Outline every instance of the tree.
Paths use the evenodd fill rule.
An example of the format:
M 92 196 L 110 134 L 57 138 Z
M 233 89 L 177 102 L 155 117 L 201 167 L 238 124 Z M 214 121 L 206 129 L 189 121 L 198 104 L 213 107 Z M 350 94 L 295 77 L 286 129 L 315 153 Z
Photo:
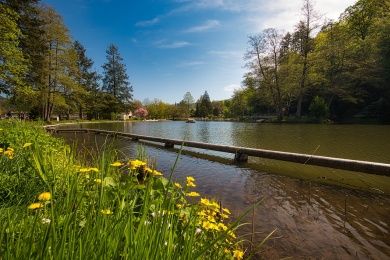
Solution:
M 100 77 L 96 71 L 92 70 L 93 63 L 92 59 L 88 58 L 86 55 L 86 50 L 80 42 L 76 41 L 72 44 L 77 54 L 77 62 L 78 74 L 76 75 L 76 79 L 78 83 L 84 90 L 79 96 L 75 97 L 79 111 L 79 116 L 81 120 L 83 117 L 83 109 L 86 109 L 89 116 L 89 118 L 96 118 L 97 102 L 97 98 L 99 91 L 99 82 Z
M 129 83 L 125 65 L 117 47 L 111 43 L 108 48 L 106 52 L 106 56 L 107 62 L 101 67 L 104 69 L 103 86 L 103 90 L 112 95 L 122 104 L 128 104 L 132 100 L 132 96 L 133 88 Z
M 22 87 L 26 85 L 24 79 L 27 69 L 27 62 L 23 55 L 22 51 L 19 47 L 19 39 L 21 38 L 22 34 L 17 24 L 18 14 L 2 3 L 0 3 L 0 74 L 0 93 L 10 94 L 15 91 L 15 87 Z
M 299 82 L 298 96 L 297 103 L 296 116 L 300 117 L 302 113 L 302 104 L 304 95 L 306 90 L 308 74 L 309 66 L 309 54 L 313 49 L 311 34 L 318 26 L 317 22 L 318 20 L 318 15 L 314 9 L 312 0 L 304 0 L 302 10 L 303 16 L 303 20 L 299 22 L 297 26 L 293 36 L 296 47 L 299 51 L 300 56 L 301 58 L 302 70 Z
M 42 76 L 45 80 L 45 83 L 38 89 L 42 100 L 42 115 L 44 120 L 49 121 L 55 107 L 60 112 L 65 112 L 69 115 L 69 98 L 72 93 L 80 91 L 80 87 L 74 77 L 77 72 L 77 68 L 76 63 L 77 57 L 76 53 L 72 47 L 69 33 L 60 16 L 50 7 L 45 6 L 40 9 L 40 15 L 44 23 L 43 27 L 45 43 L 46 44 L 44 60 L 44 68 Z
M 202 96 L 201 96 L 197 102 L 196 112 L 196 116 L 201 117 L 206 117 L 212 114 L 212 106 L 210 98 L 206 90 Z
M 148 112 L 146 108 L 141 107 L 141 108 L 136 109 L 134 112 L 134 114 L 135 116 L 143 119 L 147 117 L 148 116 Z
M 194 102 L 194 99 L 190 92 L 186 92 L 184 96 L 182 101 L 186 104 L 187 104 L 187 112 L 188 116 L 190 116 L 190 112 L 191 104 L 195 103 Z

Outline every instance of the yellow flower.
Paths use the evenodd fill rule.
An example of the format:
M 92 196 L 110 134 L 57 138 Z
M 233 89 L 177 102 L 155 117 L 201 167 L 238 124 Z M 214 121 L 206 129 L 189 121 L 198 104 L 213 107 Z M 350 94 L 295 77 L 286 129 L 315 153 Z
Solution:
M 227 226 L 222 223 L 218 223 L 218 228 L 221 230 L 226 231 L 228 229 Z
M 3 153 L 4 149 L 3 151 L 3 148 L 0 148 L 0 154 Z
M 193 177 L 189 176 L 187 177 L 186 178 L 187 182 L 194 182 L 195 180 Z
M 114 213 L 109 209 L 103 209 L 99 212 L 101 212 L 101 214 L 106 215 L 111 215 Z
M 204 221 L 202 224 L 202 227 L 207 230 L 217 230 L 218 232 L 218 228 L 219 229 L 217 225 L 208 221 Z
M 32 143 L 25 143 L 23 146 L 23 148 L 26 148 L 32 145 Z
M 49 201 L 51 198 L 51 193 L 49 192 L 44 192 L 38 195 L 38 200 L 43 201 Z
M 233 250 L 233 257 L 236 259 L 242 259 L 244 255 L 244 252 L 240 250 Z
M 227 214 L 231 214 L 230 210 L 227 208 L 223 208 L 222 210 Z
M 123 165 L 124 164 L 118 161 L 110 164 L 110 165 L 114 167 L 119 167 Z
M 14 155 L 14 149 L 9 147 L 8 147 L 6 151 L 4 151 L 4 155 L 10 159 L 13 159 Z
M 94 182 L 98 184 L 101 184 L 102 182 L 102 180 L 98 178 L 99 179 L 94 179 Z
M 179 209 L 183 208 L 183 205 L 181 204 L 176 204 L 176 207 Z
M 234 239 L 236 238 L 236 236 L 233 231 L 229 230 L 227 234 Z
M 196 192 L 190 192 L 185 195 L 191 197 L 196 197 L 200 196 L 200 194 Z
M 135 160 L 129 161 L 129 163 L 130 169 L 134 170 L 142 166 L 146 166 L 146 162 L 141 161 L 137 159 Z
M 187 185 L 186 183 L 187 187 L 196 187 L 195 183 L 190 181 L 187 181 Z
M 80 167 L 79 172 L 84 173 L 91 172 L 91 171 L 95 172 L 99 172 L 98 168 L 90 167 L 86 168 L 81 168 Z
M 33 203 L 29 205 L 28 208 L 29 209 L 33 210 L 38 209 L 43 207 L 45 206 L 41 203 Z
M 174 186 L 180 189 L 183 187 L 178 183 L 177 184 L 175 181 Z
M 155 176 L 162 176 L 164 175 L 160 172 L 156 170 L 153 170 L 147 167 L 145 170 L 146 172 L 151 174 Z

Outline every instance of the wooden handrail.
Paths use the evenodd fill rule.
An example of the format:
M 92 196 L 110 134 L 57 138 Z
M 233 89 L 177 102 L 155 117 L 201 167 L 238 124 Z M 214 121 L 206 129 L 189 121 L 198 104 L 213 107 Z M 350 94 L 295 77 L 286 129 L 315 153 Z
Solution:
M 355 160 L 305 154 L 286 152 L 262 149 L 213 144 L 200 142 L 172 139 L 128 133 L 96 129 L 85 129 L 77 128 L 59 129 L 52 127 L 46 127 L 47 131 L 60 132 L 78 132 L 102 134 L 130 138 L 134 140 L 143 140 L 155 142 L 164 143 L 166 147 L 172 148 L 175 145 L 183 145 L 183 146 L 210 150 L 235 154 L 235 161 L 247 161 L 248 156 L 258 157 L 291 162 L 303 164 L 319 166 L 345 170 L 379 175 L 390 176 L 390 164 L 374 162 Z

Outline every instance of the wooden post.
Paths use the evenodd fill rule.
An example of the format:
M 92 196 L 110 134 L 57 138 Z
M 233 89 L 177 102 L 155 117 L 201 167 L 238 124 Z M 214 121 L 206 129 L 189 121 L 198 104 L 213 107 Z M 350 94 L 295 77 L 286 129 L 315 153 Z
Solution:
M 241 152 L 237 152 L 235 155 L 234 161 L 238 163 L 245 162 L 249 161 L 248 160 L 248 155 Z
M 174 143 L 170 142 L 165 142 L 165 143 L 164 147 L 167 148 L 174 148 Z

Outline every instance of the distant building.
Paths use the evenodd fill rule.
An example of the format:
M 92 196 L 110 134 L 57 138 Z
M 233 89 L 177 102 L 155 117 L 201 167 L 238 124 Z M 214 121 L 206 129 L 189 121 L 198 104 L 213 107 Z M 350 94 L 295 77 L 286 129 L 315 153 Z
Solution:
M 131 119 L 133 117 L 133 113 L 130 111 L 126 113 L 121 113 L 120 115 L 120 119 L 124 121 L 127 120 Z

